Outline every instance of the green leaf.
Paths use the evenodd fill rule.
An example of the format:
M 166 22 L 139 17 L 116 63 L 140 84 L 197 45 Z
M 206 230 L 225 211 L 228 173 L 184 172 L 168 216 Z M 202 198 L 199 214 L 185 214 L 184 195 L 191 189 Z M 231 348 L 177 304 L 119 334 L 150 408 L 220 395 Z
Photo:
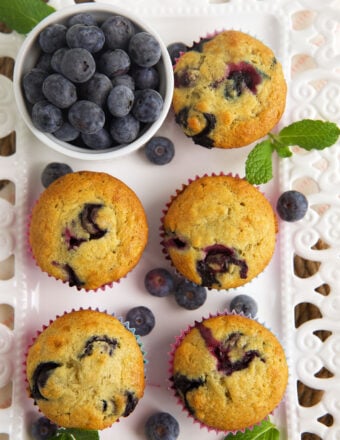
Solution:
M 279 142 L 287 146 L 297 145 L 307 150 L 315 149 L 320 150 L 331 146 L 336 143 L 340 134 L 340 128 L 334 123 L 326 121 L 305 119 L 294 123 L 284 128 L 279 132 L 278 137 Z
M 42 1 L 44 0 L 0 0 L 0 21 L 4 22 L 9 28 L 22 34 L 26 34 L 30 31 L 44 18 L 56 10 Z
M 252 430 L 246 429 L 244 433 L 240 432 L 235 434 L 228 434 L 223 440 L 279 440 L 280 434 L 278 430 L 274 424 L 269 420 L 265 420 L 259 425 L 254 426 Z
M 98 431 L 92 430 L 88 430 L 72 428 L 59 428 L 57 432 L 54 436 L 49 439 L 52 440 L 99 440 L 99 436 Z
M 271 140 L 267 139 L 257 144 L 249 154 L 246 161 L 246 166 L 245 170 L 246 174 L 246 178 L 250 183 L 255 184 L 259 184 L 268 182 L 273 176 L 272 165 L 272 155 L 274 148 Z

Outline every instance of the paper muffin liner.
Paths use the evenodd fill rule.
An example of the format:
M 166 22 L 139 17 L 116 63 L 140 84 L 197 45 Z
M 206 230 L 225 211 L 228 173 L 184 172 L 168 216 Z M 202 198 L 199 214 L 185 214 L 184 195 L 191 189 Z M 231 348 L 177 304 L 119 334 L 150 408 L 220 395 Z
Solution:
M 34 344 L 38 337 L 55 321 L 59 318 L 63 316 L 67 315 L 73 312 L 84 310 L 94 311 L 113 316 L 130 332 L 133 334 L 140 349 L 143 357 L 144 371 L 144 377 L 146 383 L 146 366 L 148 363 L 147 357 L 147 353 L 145 349 L 140 336 L 136 333 L 134 328 L 130 327 L 129 322 L 124 320 L 121 316 L 117 316 L 113 313 L 110 313 L 105 310 L 101 310 L 98 308 L 89 307 L 85 308 L 81 307 L 77 309 L 73 308 L 69 311 L 65 311 L 61 314 L 57 314 L 54 318 L 49 320 L 47 324 L 43 324 L 40 329 L 36 330 L 35 334 L 27 346 L 24 355 L 24 359 L 22 363 L 23 367 L 23 371 L 24 379 L 26 387 L 26 391 L 29 398 L 33 400 L 33 404 L 38 410 L 39 414 L 43 415 L 44 417 L 48 418 L 43 412 L 31 394 L 31 390 L 27 376 L 27 357 L 30 349 Z M 122 420 L 119 418 L 105 429 Z
M 225 310 L 221 312 L 211 313 L 206 317 L 202 316 L 200 320 L 195 320 L 193 324 L 189 325 L 186 329 L 182 330 L 179 335 L 175 336 L 175 342 L 169 345 L 171 349 L 168 353 L 169 362 L 168 377 L 168 388 L 177 400 L 177 404 L 182 408 L 182 410 L 193 423 L 199 425 L 200 429 L 202 429 L 219 434 L 223 433 L 224 435 L 242 433 L 253 430 L 255 426 L 259 426 L 264 421 L 274 414 L 275 410 L 279 407 L 284 400 L 286 391 L 284 393 L 280 402 L 258 422 L 242 428 L 233 430 L 224 430 L 205 424 L 193 415 L 186 406 L 185 403 L 179 395 L 174 385 L 173 378 L 173 365 L 175 353 L 186 335 L 189 334 L 192 329 L 196 328 L 197 324 L 203 322 L 208 319 L 223 316 L 239 316 L 255 321 L 273 333 L 268 326 L 261 322 L 256 317 L 252 317 L 243 313 L 238 313 L 234 311 Z M 288 369 L 288 362 L 286 356 L 287 367 Z M 289 370 L 288 375 L 289 377 Z
M 27 248 L 29 256 L 33 260 L 35 265 L 41 272 L 45 274 L 50 278 L 55 280 L 61 283 L 84 293 L 89 292 L 98 292 L 102 291 L 103 293 L 106 289 L 113 288 L 117 284 L 119 284 L 121 280 L 126 278 L 133 270 L 137 265 L 138 261 L 135 266 L 130 269 L 126 274 L 118 279 L 104 284 L 96 288 L 92 289 L 88 289 L 84 287 L 74 284 L 70 284 L 70 281 L 66 279 L 58 278 L 51 274 L 47 271 L 42 269 L 38 263 L 33 253 L 32 248 L 30 242 L 30 228 L 32 217 L 33 207 L 28 217 L 26 228 L 26 236 Z M 34 202 L 37 204 L 39 199 Z
M 162 211 L 162 215 L 160 219 L 160 225 L 159 229 L 160 233 L 160 243 L 162 252 L 165 258 L 170 264 L 178 276 L 186 278 L 174 264 L 169 254 L 168 249 L 165 238 L 166 234 L 164 228 L 164 219 L 167 213 L 169 208 L 178 195 L 182 193 L 191 183 L 200 179 L 204 177 L 227 176 L 246 181 L 246 179 L 242 177 L 237 173 L 224 173 L 222 170 L 218 173 L 213 172 L 211 173 L 205 173 L 202 175 L 197 175 L 192 178 L 188 178 L 187 182 L 182 184 L 180 188 L 176 189 L 174 193 L 170 195 L 170 199 L 169 200 Z M 269 264 L 263 269 L 264 270 L 255 276 L 239 286 L 227 288 L 223 287 L 217 290 L 233 290 L 238 289 L 253 282 L 255 280 L 265 271 Z M 273 213 L 275 220 L 276 228 L 275 245 L 274 252 L 276 247 L 278 231 L 278 223 L 275 211 L 272 205 Z M 269 202 L 267 198 L 257 185 L 250 185 L 256 188 L 266 199 Z M 202 285 L 209 290 L 214 290 L 214 288 Z

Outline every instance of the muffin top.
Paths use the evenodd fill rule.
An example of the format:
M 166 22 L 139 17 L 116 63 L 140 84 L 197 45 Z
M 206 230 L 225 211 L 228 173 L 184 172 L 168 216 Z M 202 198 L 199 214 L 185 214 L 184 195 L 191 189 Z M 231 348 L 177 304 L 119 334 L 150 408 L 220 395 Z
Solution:
M 29 240 L 33 255 L 39 267 L 52 276 L 87 290 L 95 289 L 118 280 L 126 275 L 139 261 L 147 242 L 148 228 L 145 211 L 136 194 L 124 183 L 111 175 L 100 172 L 81 171 L 62 176 L 50 185 L 42 194 L 33 208 L 30 225 Z
M 170 259 L 177 270 L 192 282 L 211 288 L 222 289 L 237 287 L 246 283 L 258 275 L 269 263 L 275 249 L 277 226 L 277 219 L 269 202 L 259 190 L 245 180 L 237 177 L 222 175 L 200 177 L 192 181 L 173 197 L 163 218 L 163 244 Z
M 27 379 L 29 384 L 29 393 L 46 416 L 59 426 L 99 430 L 108 427 L 120 417 L 126 417 L 133 411 L 144 391 L 144 365 L 143 354 L 134 334 L 129 330 L 116 318 L 105 313 L 92 310 L 80 310 L 71 312 L 59 317 L 40 333 L 28 351 L 26 362 Z
M 283 397 L 286 388 L 288 377 L 288 368 L 283 348 L 273 333 L 256 321 L 239 315 L 221 315 L 198 322 L 178 341 L 173 355 L 172 378 L 173 388 L 185 407 L 193 417 L 207 427 L 218 430 L 225 431 L 241 430 L 260 422 L 275 409 Z
M 231 148 L 245 146 L 267 134 L 281 118 L 285 107 L 287 88 L 281 65 L 276 58 L 272 50 L 260 41 L 240 31 L 224 31 L 210 38 L 203 39 L 196 43 L 178 59 L 174 69 L 175 85 L 173 100 L 173 106 L 177 122 L 181 127 L 186 135 L 192 138 L 194 142 L 206 147 Z

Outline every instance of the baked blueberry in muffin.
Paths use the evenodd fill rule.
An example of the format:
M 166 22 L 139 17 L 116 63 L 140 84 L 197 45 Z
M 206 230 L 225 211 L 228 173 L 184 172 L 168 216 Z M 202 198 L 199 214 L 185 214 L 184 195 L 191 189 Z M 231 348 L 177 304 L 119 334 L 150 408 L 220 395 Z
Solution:
M 26 362 L 27 379 L 29 384 L 29 394 L 45 415 L 60 426 L 87 429 L 103 429 L 111 425 L 121 417 L 126 417 L 134 410 L 144 391 L 144 366 L 143 354 L 135 335 L 116 318 L 105 313 L 91 310 L 80 310 L 67 313 L 53 321 L 35 340 L 28 352 Z
M 174 77 L 175 85 L 173 101 L 176 122 L 180 125 L 184 133 L 196 143 L 208 148 L 233 148 L 247 145 L 267 134 L 279 121 L 284 111 L 286 99 L 286 85 L 281 65 L 277 60 L 272 50 L 260 41 L 240 31 L 224 31 L 209 38 L 204 38 L 190 48 L 178 59 L 174 68 Z

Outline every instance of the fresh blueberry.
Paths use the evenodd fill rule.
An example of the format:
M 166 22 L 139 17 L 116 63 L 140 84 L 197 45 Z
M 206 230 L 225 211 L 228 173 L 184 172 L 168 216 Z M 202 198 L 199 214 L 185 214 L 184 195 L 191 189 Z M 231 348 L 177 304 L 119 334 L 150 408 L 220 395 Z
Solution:
M 151 89 L 147 89 L 143 90 L 138 90 L 135 94 L 135 99 L 133 107 L 132 112 L 136 119 L 144 123 L 150 123 L 155 121 L 158 119 L 163 108 L 163 99 L 161 95 L 155 90 Z
M 107 105 L 110 112 L 113 116 L 117 117 L 121 117 L 125 116 L 129 113 L 132 108 L 134 100 L 134 94 L 132 90 L 128 87 L 124 85 L 118 85 L 112 89 L 108 95 L 107 100 Z
M 140 336 L 145 336 L 151 332 L 155 325 L 155 317 L 151 310 L 144 306 L 138 306 L 129 310 L 126 315 L 126 319 L 129 323 L 130 327 L 135 329 L 135 333 Z
M 80 133 L 79 130 L 75 129 L 69 122 L 65 121 L 62 125 L 57 131 L 53 132 L 53 135 L 58 139 L 65 142 L 69 142 L 74 141 L 78 137 Z
M 150 416 L 147 420 L 145 424 L 145 435 L 148 440 L 175 440 L 178 438 L 180 430 L 178 421 L 170 414 L 165 412 L 157 412 Z
M 114 76 L 124 74 L 128 72 L 131 64 L 130 58 L 128 54 L 124 50 L 120 49 L 115 49 L 113 50 L 104 52 L 100 57 L 98 61 L 98 69 L 110 78 L 113 78 Z
M 132 36 L 135 32 L 134 26 L 130 20 L 123 16 L 115 15 L 116 16 L 111 16 L 104 21 L 101 28 L 104 33 L 107 47 L 110 49 L 116 49 L 118 48 L 123 49 L 127 49 L 130 40 Z
M 82 48 L 86 49 L 91 53 L 96 53 L 100 51 L 103 47 L 105 42 L 105 37 L 103 31 L 97 26 L 92 26 L 80 24 L 75 24 L 68 29 L 66 35 L 66 39 L 67 43 L 70 48 Z
M 307 212 L 308 206 L 308 201 L 304 194 L 298 191 L 294 190 L 290 190 L 281 194 L 277 201 L 276 209 L 281 219 L 285 221 L 292 222 L 297 221 L 303 218 Z
M 203 305 L 206 300 L 207 295 L 205 287 L 197 285 L 191 282 L 186 280 L 181 280 L 178 284 L 175 289 L 174 293 L 176 302 L 182 307 L 188 310 L 194 310 L 198 308 Z
M 174 284 L 175 286 L 174 278 L 170 272 L 164 268 L 156 268 L 151 270 L 145 275 L 144 282 L 145 287 L 148 292 L 152 295 L 158 297 L 164 297 L 168 295 L 174 291 Z
M 111 121 L 110 130 L 111 135 L 114 140 L 119 144 L 126 144 L 130 143 L 136 139 L 139 133 L 140 128 L 140 124 L 138 120 L 133 116 L 129 112 L 129 114 L 123 117 L 119 118 L 115 118 Z
M 51 58 L 51 66 L 54 72 L 62 73 L 61 72 L 61 63 L 64 55 L 68 49 L 69 48 L 63 47 L 54 52 Z
M 82 132 L 81 137 L 83 141 L 86 146 L 92 149 L 96 149 L 96 150 L 109 148 L 112 145 L 113 141 L 111 136 L 109 132 L 104 128 L 103 128 L 98 131 L 97 132 L 92 134 L 87 134 L 83 133 Z
M 76 86 L 70 81 L 62 75 L 58 73 L 55 73 L 50 75 L 44 80 L 42 88 L 44 94 L 47 100 L 58 107 L 58 108 L 63 109 L 70 107 L 77 99 L 77 95 Z
M 73 172 L 72 168 L 67 164 L 66 163 L 58 162 L 52 162 L 48 164 L 47 164 L 43 170 L 41 174 L 41 179 L 42 185 L 46 188 L 53 182 L 57 179 L 62 176 Z
M 47 418 L 43 416 L 44 417 L 40 417 L 32 423 L 31 428 L 31 434 L 33 439 L 36 440 L 46 440 L 55 436 L 57 432 L 58 428 L 58 426 L 52 422 Z
M 163 165 L 169 163 L 173 159 L 175 152 L 174 144 L 169 138 L 160 136 L 155 136 L 148 141 L 145 146 L 145 153 L 148 159 L 153 163 L 159 165 Z
M 188 48 L 184 43 L 180 42 L 175 42 L 173 43 L 168 45 L 167 48 L 172 64 L 174 65 L 181 54 L 181 53 L 185 53 L 188 49 Z
M 28 101 L 32 104 L 45 99 L 42 90 L 42 85 L 47 76 L 47 72 L 42 70 L 38 68 L 34 68 L 26 74 L 23 78 L 23 87 L 25 96 Z
M 32 121 L 35 127 L 41 131 L 49 133 L 53 133 L 61 127 L 63 123 L 63 116 L 61 110 L 47 100 L 43 100 L 38 102 L 33 105 L 32 112 Z
M 75 83 L 82 83 L 88 81 L 92 77 L 96 70 L 96 64 L 94 59 L 92 55 L 88 50 L 81 48 L 73 48 L 66 51 L 62 59 L 60 69 L 61 67 L 61 73 L 70 80 Z
M 129 53 L 132 60 L 138 65 L 144 67 L 151 67 L 155 65 L 160 60 L 161 56 L 161 48 L 159 43 L 150 33 L 146 32 L 139 32 L 131 37 L 129 44 Z
M 247 316 L 255 317 L 257 313 L 258 309 L 257 303 L 256 302 L 253 298 L 249 296 L 244 294 L 241 294 L 236 296 L 231 300 L 230 305 L 230 310 L 235 312 L 239 314 L 242 313 Z
M 79 93 L 82 99 L 88 100 L 94 102 L 102 108 L 106 102 L 107 97 L 109 93 L 112 88 L 112 84 L 110 79 L 105 75 L 101 73 L 96 72 L 88 81 L 84 83 L 79 86 Z
M 138 67 L 138 66 L 133 69 L 132 74 L 135 84 L 136 89 L 157 89 L 159 85 L 159 74 L 157 70 L 153 67 Z
M 38 38 L 39 44 L 43 52 L 48 53 L 53 53 L 58 49 L 66 45 L 66 35 L 67 29 L 65 25 L 59 24 L 51 24 L 41 31 Z
M 111 83 L 112 81 L 112 86 L 114 87 L 118 85 L 124 85 L 128 87 L 132 90 L 134 91 L 135 89 L 135 84 L 134 80 L 131 75 L 127 74 L 120 74 L 122 75 L 118 75 L 112 78 Z
M 97 25 L 97 23 L 95 19 L 92 14 L 86 13 L 77 13 L 79 14 L 72 15 L 69 19 L 66 26 L 70 27 L 76 24 L 81 24 L 90 26 L 93 25 L 93 26 Z
M 48 73 L 52 73 L 53 67 L 52 69 L 51 62 L 52 58 L 52 54 L 44 53 L 42 52 L 38 59 L 37 63 L 35 66 L 35 68 L 40 69 Z
M 91 134 L 96 132 L 103 128 L 105 123 L 105 113 L 98 105 L 93 102 L 85 100 L 79 100 L 74 103 L 70 108 L 68 114 L 68 118 L 71 125 L 82 133 Z

